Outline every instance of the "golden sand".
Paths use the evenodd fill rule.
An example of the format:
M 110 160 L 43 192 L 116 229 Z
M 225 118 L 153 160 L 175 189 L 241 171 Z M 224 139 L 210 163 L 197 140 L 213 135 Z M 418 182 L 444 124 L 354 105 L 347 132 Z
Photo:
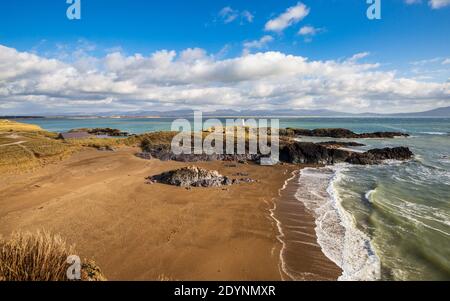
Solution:
M 202 162 L 194 165 L 205 168 L 217 170 L 225 176 L 233 176 L 239 172 L 248 173 L 257 183 L 241 184 L 223 188 L 198 188 L 188 189 L 160 184 L 146 185 L 146 177 L 192 164 L 176 162 L 162 162 L 158 160 L 144 160 L 133 156 L 139 149 L 123 148 L 115 152 L 101 152 L 93 149 L 80 152 L 56 164 L 51 164 L 33 172 L 19 175 L 3 175 L 0 184 L 0 235 L 7 236 L 17 230 L 31 230 L 44 229 L 60 235 L 70 243 L 75 244 L 80 256 L 95 259 L 108 280 L 280 280 L 280 252 L 282 244 L 277 238 L 278 229 L 269 212 L 279 198 L 279 190 L 297 167 L 286 165 L 271 167 L 239 164 L 235 165 L 225 162 Z M 299 261 L 311 259 L 307 257 L 298 257 Z M 320 252 L 314 255 L 326 260 Z

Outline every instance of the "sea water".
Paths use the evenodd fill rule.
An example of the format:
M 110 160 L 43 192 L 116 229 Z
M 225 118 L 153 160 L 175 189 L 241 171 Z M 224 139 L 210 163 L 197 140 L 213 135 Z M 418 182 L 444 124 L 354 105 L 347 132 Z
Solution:
M 318 241 L 326 255 L 344 270 L 340 280 L 450 280 L 450 119 L 384 120 L 346 120 L 342 123 L 332 124 L 332 127 L 345 127 L 358 131 L 373 131 L 388 130 L 401 131 L 411 134 L 409 138 L 381 139 L 350 139 L 309 138 L 305 137 L 301 140 L 314 142 L 336 140 L 361 142 L 367 146 L 354 149 L 363 150 L 386 147 L 407 146 L 415 153 L 414 159 L 404 162 L 390 161 L 374 166 L 359 166 L 344 164 L 317 169 L 305 169 L 301 171 L 297 197 L 316 217 L 316 231 Z

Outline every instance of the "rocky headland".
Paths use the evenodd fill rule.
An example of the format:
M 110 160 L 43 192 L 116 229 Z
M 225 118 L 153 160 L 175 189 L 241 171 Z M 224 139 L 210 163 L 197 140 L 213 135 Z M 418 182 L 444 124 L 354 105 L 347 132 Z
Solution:
M 74 129 L 69 132 L 73 133 L 80 132 L 85 132 L 92 135 L 98 136 L 119 137 L 127 137 L 131 136 L 128 132 L 124 132 L 118 129 L 106 128 L 81 128 L 79 129 Z
M 386 160 L 407 160 L 413 158 L 413 153 L 406 147 L 401 147 L 378 149 L 373 149 L 366 152 L 357 152 L 341 148 L 364 146 L 364 144 L 353 142 L 330 141 L 317 143 L 296 141 L 299 136 L 309 136 L 339 138 L 392 138 L 400 136 L 408 136 L 408 134 L 396 132 L 381 132 L 357 134 L 349 130 L 343 129 L 318 129 L 314 130 L 292 129 L 282 129 L 280 132 L 280 162 L 294 164 L 310 164 L 331 165 L 344 162 L 352 164 L 365 165 L 370 165 L 379 164 Z M 155 158 L 164 161 L 194 162 L 215 161 L 234 161 L 242 163 L 251 162 L 259 163 L 263 156 L 259 154 L 214 154 L 210 155 L 206 154 L 174 154 L 171 150 L 170 143 L 153 143 L 144 139 L 141 145 L 143 151 L 136 156 L 146 159 L 150 159 Z

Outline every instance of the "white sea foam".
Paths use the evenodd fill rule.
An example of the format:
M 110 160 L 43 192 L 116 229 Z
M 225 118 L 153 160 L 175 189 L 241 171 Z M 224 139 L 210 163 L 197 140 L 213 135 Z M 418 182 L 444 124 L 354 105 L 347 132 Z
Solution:
M 343 175 L 342 170 L 346 167 L 341 165 L 333 168 L 326 168 L 316 169 L 312 168 L 302 169 L 299 181 L 300 186 L 296 196 L 310 211 L 314 213 L 316 220 L 316 231 L 318 242 L 326 256 L 342 268 L 343 273 L 339 280 L 375 280 L 380 279 L 380 262 L 374 251 L 369 238 L 362 232 L 356 228 L 353 218 L 342 206 L 342 202 L 335 188 L 335 187 Z
M 365 194 L 365 198 L 368 202 L 372 202 L 371 200 L 371 196 L 376 192 L 376 188 L 374 189 L 373 189 L 369 191 Z
M 348 151 L 358 153 L 364 153 L 365 151 L 360 149 L 345 147 L 340 147 L 339 149 L 344 151 Z
M 421 132 L 421 134 L 432 135 L 447 135 L 450 133 L 444 132 Z

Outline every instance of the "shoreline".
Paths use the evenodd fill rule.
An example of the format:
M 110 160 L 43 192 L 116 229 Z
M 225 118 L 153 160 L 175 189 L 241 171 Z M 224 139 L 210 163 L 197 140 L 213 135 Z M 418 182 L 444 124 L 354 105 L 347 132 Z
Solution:
M 285 184 L 279 191 L 279 196 L 277 204 L 271 212 L 272 218 L 276 221 L 279 232 L 278 238 L 282 246 L 280 253 L 280 270 L 283 280 L 306 281 L 337 281 L 342 274 L 342 269 L 326 256 L 318 241 L 318 237 L 316 231 L 316 220 L 314 216 L 296 196 L 299 188 L 299 180 L 302 169 L 311 167 L 302 167 L 292 172 L 290 178 L 286 180 Z
M 381 271 L 380 260 L 376 252 L 373 247 L 370 237 L 359 229 L 355 223 L 351 214 L 344 208 L 339 191 L 336 186 L 343 176 L 341 172 L 352 165 L 338 165 L 333 167 L 311 168 L 305 168 L 300 171 L 299 193 L 296 197 L 312 215 L 316 222 L 315 230 L 317 238 L 317 242 L 320 247 L 323 254 L 340 269 L 341 273 L 337 280 L 348 281 L 368 281 L 379 280 Z M 347 253 L 351 250 L 351 256 Z

